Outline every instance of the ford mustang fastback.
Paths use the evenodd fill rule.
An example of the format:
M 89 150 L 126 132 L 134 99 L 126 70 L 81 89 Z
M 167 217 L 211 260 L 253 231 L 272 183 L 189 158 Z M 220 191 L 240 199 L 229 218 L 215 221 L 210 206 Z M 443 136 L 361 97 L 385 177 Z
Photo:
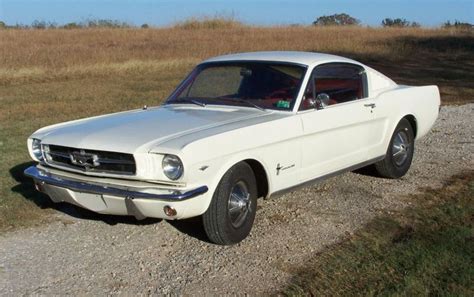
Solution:
M 353 60 L 333 55 L 303 52 L 256 52 L 219 56 L 202 62 L 190 73 L 162 105 L 71 121 L 41 128 L 28 138 L 29 154 L 39 164 L 26 169 L 25 174 L 33 178 L 37 190 L 46 194 L 55 202 L 67 202 L 98 213 L 135 216 L 138 220 L 149 217 L 171 220 L 201 216 L 205 231 L 211 241 L 218 244 L 232 244 L 242 241 L 250 233 L 256 213 L 257 198 L 280 194 L 343 172 L 371 165 L 379 175 L 386 178 L 398 178 L 406 174 L 411 164 L 417 139 L 428 133 L 438 116 L 440 97 L 437 86 L 416 87 L 399 85 L 378 71 Z

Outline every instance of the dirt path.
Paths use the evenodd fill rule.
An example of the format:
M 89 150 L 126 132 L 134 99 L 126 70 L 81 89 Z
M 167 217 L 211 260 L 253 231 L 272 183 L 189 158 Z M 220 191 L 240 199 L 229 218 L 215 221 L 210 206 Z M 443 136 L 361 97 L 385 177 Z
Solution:
M 79 216 L 72 207 L 64 206 L 58 214 L 59 220 L 49 225 L 16 231 L 0 235 L 0 294 L 54 294 L 173 293 L 177 294 L 242 293 L 255 294 L 277 290 L 291 277 L 289 269 L 303 263 L 306 258 L 325 246 L 335 243 L 346 234 L 352 232 L 381 212 L 400 209 L 411 203 L 408 195 L 424 187 L 438 187 L 446 178 L 467 168 L 473 168 L 474 142 L 474 104 L 455 107 L 444 107 L 435 127 L 429 135 L 417 142 L 414 164 L 408 175 L 399 180 L 387 180 L 356 173 L 348 173 L 315 186 L 306 188 L 281 197 L 260 202 L 256 223 L 250 237 L 241 244 L 229 247 L 216 246 L 205 242 L 197 220 L 179 222 L 171 224 L 165 221 L 148 220 L 142 223 L 118 217 L 90 215 Z

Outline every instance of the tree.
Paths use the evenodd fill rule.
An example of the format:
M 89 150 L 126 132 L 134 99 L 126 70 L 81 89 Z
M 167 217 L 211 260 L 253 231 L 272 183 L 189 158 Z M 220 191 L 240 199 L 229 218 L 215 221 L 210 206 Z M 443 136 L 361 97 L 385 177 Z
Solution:
M 49 29 L 56 29 L 58 27 L 57 23 L 53 22 L 48 22 L 47 27 Z
M 5 22 L 1 21 L 0 22 L 0 29 L 4 29 L 8 27 L 7 26 Z
M 47 27 L 47 23 L 44 21 L 42 21 L 36 20 L 32 22 L 31 27 L 35 29 L 46 29 Z
M 443 28 L 447 28 L 464 29 L 470 29 L 474 28 L 474 25 L 466 22 L 461 22 L 457 20 L 454 21 L 454 23 L 450 23 L 452 22 L 448 20 L 448 21 L 443 24 Z
M 359 25 L 360 21 L 357 19 L 345 13 L 340 13 L 342 14 L 335 14 L 327 16 L 321 16 L 316 19 L 317 20 L 313 22 L 313 25 L 318 26 L 340 26 L 355 25 Z
M 149 28 L 149 25 L 145 23 L 140 26 L 142 27 L 140 28 L 145 29 Z
M 405 19 L 399 18 L 394 19 L 390 18 L 385 18 L 382 22 L 382 26 L 385 27 L 420 27 L 420 24 L 416 22 L 411 22 Z
M 118 20 L 106 19 L 91 19 L 87 20 L 83 26 L 83 27 L 94 28 L 130 28 L 131 26 L 130 24 Z
M 77 29 L 82 28 L 82 25 L 75 22 L 71 22 L 66 24 L 61 28 L 68 29 Z

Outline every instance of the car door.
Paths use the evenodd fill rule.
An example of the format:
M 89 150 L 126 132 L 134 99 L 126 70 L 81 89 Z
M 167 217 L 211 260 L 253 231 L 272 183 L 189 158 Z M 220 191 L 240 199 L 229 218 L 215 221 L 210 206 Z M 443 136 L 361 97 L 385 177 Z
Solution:
M 371 135 L 374 123 L 374 110 L 376 106 L 374 100 L 368 98 L 367 85 L 367 79 L 364 69 L 358 65 L 346 63 L 327 63 L 314 68 L 298 112 L 303 126 L 301 172 L 301 178 L 303 182 L 363 163 L 368 160 L 368 148 L 372 146 Z

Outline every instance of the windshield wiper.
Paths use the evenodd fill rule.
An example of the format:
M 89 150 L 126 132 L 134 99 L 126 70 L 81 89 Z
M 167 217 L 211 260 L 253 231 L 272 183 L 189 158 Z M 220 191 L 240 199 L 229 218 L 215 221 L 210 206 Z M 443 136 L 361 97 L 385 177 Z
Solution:
M 242 99 L 238 99 L 238 102 L 244 103 L 252 106 L 262 111 L 266 111 L 266 109 L 250 101 L 249 101 Z
M 170 103 L 174 102 L 178 102 L 191 103 L 205 108 L 206 104 L 198 100 L 190 98 L 179 98 L 174 100 Z
M 231 101 L 242 103 L 243 103 L 256 108 L 262 111 L 266 111 L 266 109 L 250 101 L 244 99 L 236 98 L 221 97 L 217 99 L 222 99 L 226 100 Z

